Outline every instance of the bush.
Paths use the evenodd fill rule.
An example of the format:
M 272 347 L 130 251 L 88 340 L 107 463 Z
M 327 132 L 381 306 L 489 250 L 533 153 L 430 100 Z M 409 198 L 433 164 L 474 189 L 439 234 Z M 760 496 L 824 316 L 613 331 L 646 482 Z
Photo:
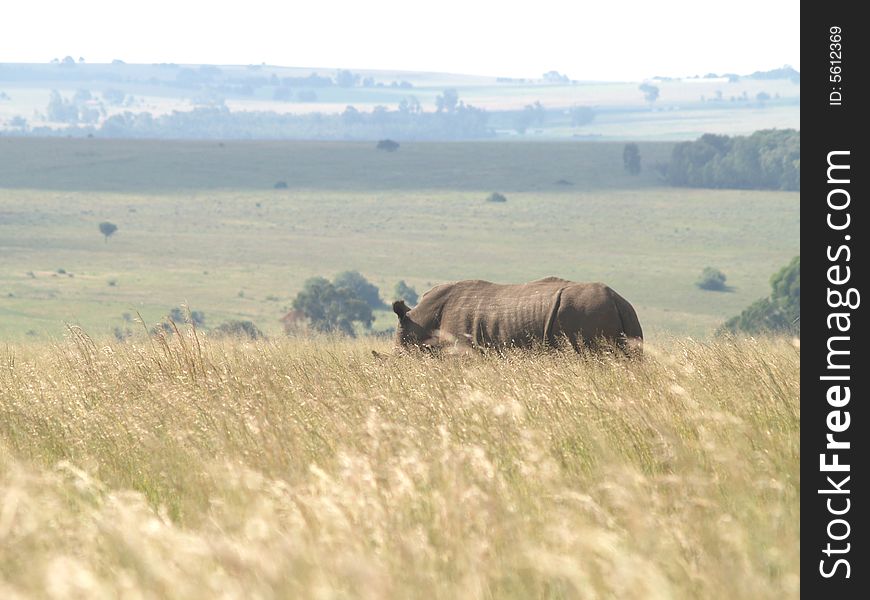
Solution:
M 378 141 L 376 148 L 379 150 L 390 152 L 394 152 L 400 148 L 400 144 L 390 139 L 386 139 Z
M 266 339 L 263 333 L 252 321 L 246 320 L 232 320 L 221 324 L 213 330 L 213 334 L 220 336 L 249 339 L 250 340 Z
M 725 283 L 727 278 L 723 272 L 713 267 L 705 267 L 695 285 L 701 289 L 711 291 L 725 291 L 728 289 Z
M 274 184 L 273 188 L 276 189 L 285 189 L 289 188 L 287 182 L 282 180 L 283 181 L 278 181 Z
M 721 330 L 733 333 L 740 332 L 755 334 L 770 332 L 783 332 L 790 331 L 800 335 L 800 257 L 798 256 L 771 277 L 771 296 L 756 301 L 738 315 L 728 320 Z
M 293 309 L 301 312 L 315 330 L 323 332 L 340 332 L 355 338 L 354 322 L 360 322 L 366 329 L 370 328 L 373 320 L 372 308 L 349 287 L 337 287 L 323 277 L 315 277 L 306 281 L 302 290 L 293 301 Z
M 205 322 L 205 317 L 203 311 L 190 311 L 186 314 L 184 310 L 179 307 L 175 307 L 170 311 L 169 318 L 177 324 L 189 322 L 198 327 L 204 326 Z
M 337 275 L 333 281 L 333 285 L 337 288 L 347 288 L 353 291 L 356 296 L 365 301 L 367 305 L 373 309 L 382 309 L 386 307 L 379 294 L 379 288 L 367 280 L 363 275 L 356 271 L 346 271 Z
M 507 198 L 503 194 L 496 192 L 492 192 L 487 198 L 487 202 L 503 203 L 507 201 Z

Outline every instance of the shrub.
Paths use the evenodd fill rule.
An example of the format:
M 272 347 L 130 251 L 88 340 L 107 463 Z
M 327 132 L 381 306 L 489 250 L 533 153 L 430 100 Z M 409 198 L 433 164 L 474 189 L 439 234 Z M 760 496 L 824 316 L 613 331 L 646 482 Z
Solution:
M 113 334 L 115 338 L 118 342 L 123 342 L 127 339 L 132 336 L 132 331 L 128 328 L 123 329 L 116 325 L 113 329 Z
M 310 323 L 313 329 L 323 332 L 340 332 L 351 337 L 355 337 L 354 322 L 360 322 L 366 329 L 370 328 L 373 320 L 372 310 L 365 300 L 361 298 L 349 287 L 337 287 L 323 277 L 315 277 L 306 281 L 302 290 L 293 301 L 293 309 L 300 312 Z
M 221 336 L 250 339 L 251 340 L 265 339 L 265 335 L 252 321 L 246 320 L 232 320 L 221 324 L 213 330 L 214 334 Z
M 780 332 L 791 331 L 800 335 L 800 257 L 797 256 L 787 265 L 771 277 L 772 292 L 769 297 L 758 300 L 745 309 L 738 315 L 728 320 L 721 330 L 734 333 L 741 332 L 755 334 L 767 332 Z
M 169 318 L 177 324 L 189 322 L 199 327 L 205 326 L 205 317 L 203 311 L 188 311 L 187 315 L 181 307 L 175 307 L 170 311 Z
M 281 180 L 276 182 L 273 187 L 275 189 L 287 189 L 288 185 L 286 181 Z
M 487 202 L 503 203 L 507 201 L 507 198 L 503 194 L 496 192 L 492 192 L 487 198 Z
M 400 144 L 390 139 L 386 139 L 378 141 L 376 148 L 379 150 L 390 152 L 394 152 L 400 148 Z
M 367 280 L 362 274 L 357 271 L 346 271 L 337 275 L 333 280 L 333 285 L 337 288 L 347 288 L 353 291 L 355 295 L 364 301 L 367 305 L 373 309 L 382 309 L 386 307 L 379 294 L 379 288 Z
M 725 283 L 727 278 L 723 272 L 713 267 L 705 267 L 695 285 L 701 289 L 711 291 L 724 291 L 728 289 Z

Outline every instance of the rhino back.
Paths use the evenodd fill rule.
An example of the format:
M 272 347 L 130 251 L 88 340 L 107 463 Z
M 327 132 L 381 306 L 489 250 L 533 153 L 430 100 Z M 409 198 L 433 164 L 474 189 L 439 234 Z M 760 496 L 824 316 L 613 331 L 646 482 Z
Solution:
M 470 343 L 477 346 L 504 345 L 527 346 L 535 342 L 547 340 L 549 327 L 554 320 L 560 292 L 569 282 L 556 278 L 548 278 L 526 284 L 501 285 L 479 280 L 462 281 L 436 288 L 426 294 L 419 305 L 421 315 L 425 312 L 432 327 L 437 328 L 444 342 Z

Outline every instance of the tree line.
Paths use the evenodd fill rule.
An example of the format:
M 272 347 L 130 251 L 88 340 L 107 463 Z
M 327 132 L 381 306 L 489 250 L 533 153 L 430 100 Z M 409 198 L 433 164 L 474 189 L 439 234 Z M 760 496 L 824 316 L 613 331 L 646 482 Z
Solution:
M 456 90 L 448 89 L 436 98 L 436 111 L 425 112 L 414 95 L 402 99 L 393 111 L 380 105 L 368 113 L 349 106 L 340 114 L 308 113 L 303 114 L 279 113 L 271 111 L 231 111 L 221 100 L 211 101 L 202 98 L 202 104 L 189 111 L 175 111 L 163 115 L 141 112 L 126 111 L 113 115 L 98 123 L 105 111 L 86 90 L 78 93 L 71 101 L 54 91 L 50 98 L 47 115 L 51 120 L 71 124 L 66 128 L 38 127 L 28 128 L 26 121 L 20 122 L 20 132 L 36 136 L 79 135 L 98 135 L 102 137 L 214 139 L 297 139 L 368 140 L 388 137 L 410 140 L 442 140 L 481 139 L 494 136 L 494 132 L 488 123 L 490 113 L 461 101 Z
M 676 186 L 751 189 L 800 190 L 800 132 L 792 129 L 779 130 L 770 129 L 758 131 L 748 136 L 734 136 L 706 134 L 695 141 L 677 144 L 673 150 L 670 162 L 658 167 L 668 184 Z

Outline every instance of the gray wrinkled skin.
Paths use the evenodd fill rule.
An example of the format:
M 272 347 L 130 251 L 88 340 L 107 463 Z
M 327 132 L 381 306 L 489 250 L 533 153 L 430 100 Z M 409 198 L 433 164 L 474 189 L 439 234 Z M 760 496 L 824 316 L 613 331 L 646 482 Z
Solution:
M 578 351 L 584 348 L 596 349 L 606 345 L 616 346 L 631 355 L 641 355 L 643 334 L 635 311 L 631 304 L 609 287 L 601 283 L 577 283 L 554 277 L 550 277 L 524 284 L 501 285 L 479 280 L 469 280 L 439 285 L 425 293 L 417 306 L 410 310 L 403 301 L 394 302 L 393 308 L 399 318 L 396 337 L 397 346 L 402 349 L 414 348 L 427 349 L 448 348 L 461 349 L 555 347 L 565 341 Z

